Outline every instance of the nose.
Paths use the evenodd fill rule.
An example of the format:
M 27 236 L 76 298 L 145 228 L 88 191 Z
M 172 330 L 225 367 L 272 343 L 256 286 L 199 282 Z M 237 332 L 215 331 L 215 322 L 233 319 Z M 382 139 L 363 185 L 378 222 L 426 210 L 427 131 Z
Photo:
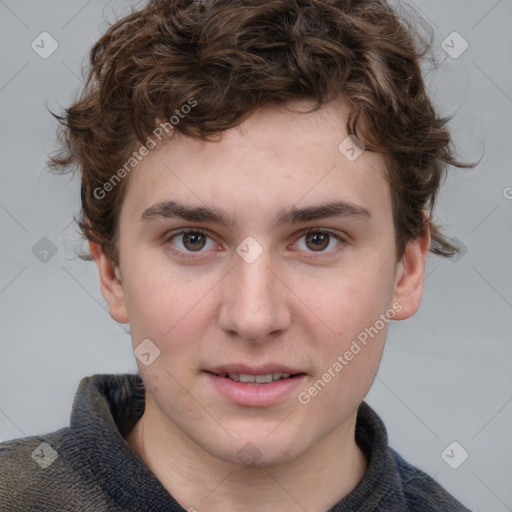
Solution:
M 291 316 L 289 307 L 290 293 L 286 286 L 279 277 L 279 273 L 271 268 L 271 259 L 265 250 L 257 260 L 249 263 L 240 258 L 236 261 L 233 269 L 226 275 L 221 283 L 222 289 L 222 302 L 219 309 L 218 322 L 220 328 L 231 335 L 235 335 L 244 340 L 260 343 L 273 339 L 279 334 L 283 333 L 290 326 Z

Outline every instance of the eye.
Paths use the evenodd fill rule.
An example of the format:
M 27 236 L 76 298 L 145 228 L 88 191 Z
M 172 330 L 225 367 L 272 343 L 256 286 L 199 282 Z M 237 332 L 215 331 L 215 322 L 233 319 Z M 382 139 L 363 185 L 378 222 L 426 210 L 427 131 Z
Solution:
M 310 230 L 304 233 L 295 244 L 295 248 L 309 252 L 327 252 L 340 246 L 343 242 L 342 238 L 338 235 L 330 231 L 317 229 L 315 230 Z
M 187 253 L 188 252 L 204 252 L 203 249 L 207 250 L 216 248 L 218 245 L 205 233 L 203 231 L 190 229 L 191 230 L 183 230 L 173 234 L 168 238 L 168 242 L 172 244 L 179 252 Z

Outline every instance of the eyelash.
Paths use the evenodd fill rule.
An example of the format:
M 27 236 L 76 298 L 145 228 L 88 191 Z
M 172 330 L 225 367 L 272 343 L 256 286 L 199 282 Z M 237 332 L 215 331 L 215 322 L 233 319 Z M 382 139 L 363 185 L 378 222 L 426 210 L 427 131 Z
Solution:
M 325 228 L 306 228 L 298 232 L 296 242 L 311 233 L 317 234 L 318 233 L 327 234 L 336 240 L 339 244 L 336 248 L 326 251 L 308 251 L 306 257 L 313 259 L 326 255 L 338 250 L 343 246 L 348 245 L 348 240 L 336 232 Z M 205 230 L 198 228 L 185 228 L 178 231 L 170 233 L 164 240 L 165 245 L 170 243 L 171 247 L 170 251 L 173 255 L 188 258 L 200 258 L 204 251 L 184 251 L 178 250 L 172 247 L 172 239 L 181 235 L 192 233 L 193 234 L 200 234 L 205 236 L 212 240 L 214 240 L 212 236 Z

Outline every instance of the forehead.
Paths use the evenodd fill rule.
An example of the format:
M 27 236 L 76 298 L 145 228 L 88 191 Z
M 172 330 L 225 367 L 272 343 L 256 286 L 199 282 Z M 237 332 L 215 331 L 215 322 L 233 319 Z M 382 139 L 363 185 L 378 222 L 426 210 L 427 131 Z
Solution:
M 131 174 L 122 209 L 129 212 L 132 219 L 156 203 L 175 199 L 190 204 L 215 206 L 250 219 L 265 211 L 269 216 L 289 205 L 305 206 L 342 199 L 366 207 L 384 210 L 389 209 L 389 186 L 385 178 L 384 162 L 379 155 L 365 151 L 357 157 L 359 149 L 347 135 L 345 125 L 350 110 L 345 103 L 333 102 L 312 113 L 305 113 L 311 104 L 304 101 L 295 101 L 288 104 L 259 110 L 242 124 L 223 133 L 219 142 L 208 142 L 176 134 L 169 143 L 154 150 L 139 163 Z

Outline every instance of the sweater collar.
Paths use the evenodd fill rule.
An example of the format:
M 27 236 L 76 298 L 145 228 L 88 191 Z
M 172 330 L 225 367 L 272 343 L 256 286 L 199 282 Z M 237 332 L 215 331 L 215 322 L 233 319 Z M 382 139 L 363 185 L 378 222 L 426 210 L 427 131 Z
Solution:
M 140 376 L 129 374 L 123 375 L 94 375 L 81 380 L 74 401 L 71 415 L 70 428 L 78 444 L 86 455 L 81 463 L 79 470 L 83 478 L 101 486 L 117 506 L 128 512 L 139 512 L 143 510 L 167 510 L 173 512 L 184 512 L 183 508 L 177 503 L 144 463 L 123 437 L 136 423 L 144 411 L 144 387 Z
M 387 434 L 384 424 L 375 411 L 363 401 L 358 410 L 355 435 L 356 441 L 367 457 L 367 470 L 363 478 L 353 491 L 332 508 L 330 512 L 363 511 L 371 512 L 377 509 L 391 492 L 400 503 L 396 502 L 397 510 L 407 510 L 407 505 L 403 496 L 401 478 L 395 460 L 389 447 Z

